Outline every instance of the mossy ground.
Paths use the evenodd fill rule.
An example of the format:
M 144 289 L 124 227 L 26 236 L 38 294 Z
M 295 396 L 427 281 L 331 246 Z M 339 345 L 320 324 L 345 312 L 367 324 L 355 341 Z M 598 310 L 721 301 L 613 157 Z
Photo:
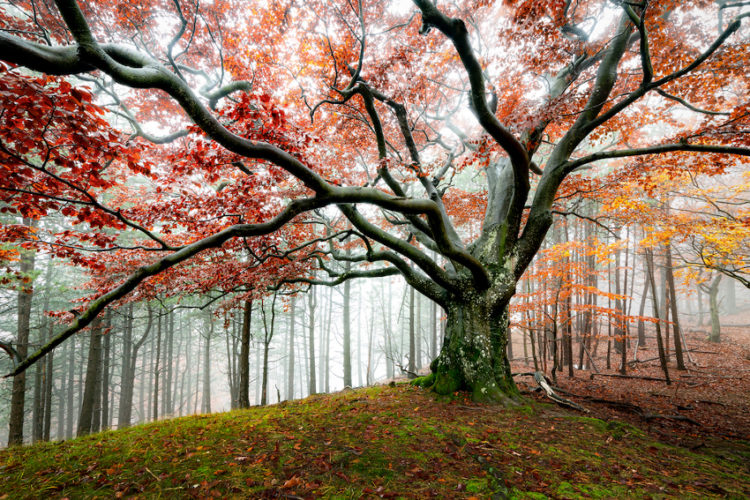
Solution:
M 115 497 L 162 498 L 208 497 L 231 498 L 369 498 L 697 498 L 750 496 L 750 465 L 745 459 L 749 443 L 734 443 L 733 452 L 711 453 L 690 451 L 656 442 L 638 429 L 627 424 L 580 417 L 551 406 L 538 404 L 506 409 L 472 403 L 460 398 L 445 402 L 414 386 L 368 388 L 248 410 L 182 418 L 93 435 L 81 439 L 3 450 L 0 454 L 0 498 L 111 498 Z

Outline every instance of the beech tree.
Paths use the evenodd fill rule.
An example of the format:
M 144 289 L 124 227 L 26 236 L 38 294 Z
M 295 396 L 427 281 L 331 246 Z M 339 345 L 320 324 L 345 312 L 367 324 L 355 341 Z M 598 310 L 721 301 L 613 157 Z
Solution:
M 508 403 L 518 398 L 506 353 L 509 301 L 549 230 L 566 184 L 604 176 L 614 183 L 650 166 L 648 160 L 710 163 L 718 174 L 748 155 L 747 40 L 740 31 L 745 14 L 740 4 L 699 1 L 470 1 L 447 5 L 418 0 L 408 9 L 396 1 L 182 2 L 86 2 L 56 0 L 54 9 L 46 3 L 18 1 L 0 17 L 0 59 L 4 61 L 0 94 L 0 180 L 7 211 L 35 218 L 58 209 L 87 229 L 53 235 L 45 243 L 75 263 L 98 270 L 110 280 L 62 332 L 16 367 L 18 374 L 91 322 L 104 308 L 135 290 L 178 283 L 189 292 L 197 269 L 215 269 L 207 279 L 271 285 L 271 276 L 224 274 L 225 267 L 259 270 L 265 262 L 287 270 L 284 281 L 334 285 L 353 279 L 401 274 L 409 285 L 442 307 L 447 315 L 443 346 L 421 384 L 443 394 L 467 389 L 475 399 Z M 691 114 L 688 118 L 668 111 L 676 101 Z M 326 207 L 335 207 L 343 217 L 331 218 Z M 85 252 L 81 242 L 105 252 Z M 147 185 L 131 180 L 136 174 L 149 181 Z

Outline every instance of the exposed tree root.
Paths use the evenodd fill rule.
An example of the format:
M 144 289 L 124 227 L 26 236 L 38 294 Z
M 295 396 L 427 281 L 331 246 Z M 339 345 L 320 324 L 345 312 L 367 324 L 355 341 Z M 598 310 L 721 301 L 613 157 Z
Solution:
M 569 407 L 589 414 L 589 410 L 568 399 L 562 397 L 558 395 L 549 383 L 549 382 L 543 373 L 539 371 L 535 372 L 517 373 L 512 376 L 532 376 L 540 387 L 546 394 L 548 398 L 560 405 Z

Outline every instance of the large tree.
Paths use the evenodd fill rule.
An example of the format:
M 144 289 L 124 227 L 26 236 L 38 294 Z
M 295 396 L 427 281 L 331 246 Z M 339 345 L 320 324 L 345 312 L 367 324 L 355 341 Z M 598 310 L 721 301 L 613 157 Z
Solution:
M 87 2 L 57 0 L 56 11 L 43 2 L 19 1 L 1 17 L 0 57 L 6 64 L 0 96 L 13 105 L 2 116 L 2 188 L 12 209 L 34 215 L 65 207 L 69 214 L 103 231 L 80 237 L 109 251 L 126 247 L 112 232 L 135 231 L 142 241 L 125 249 L 137 267 L 94 298 L 69 327 L 16 368 L 18 373 L 92 321 L 105 307 L 140 286 L 155 286 L 157 273 L 189 274 L 189 262 L 197 258 L 210 266 L 217 256 L 237 262 L 313 262 L 333 278 L 327 281 L 303 275 L 295 280 L 334 285 L 352 278 L 400 274 L 414 288 L 441 306 L 448 316 L 443 346 L 425 383 L 441 394 L 468 389 L 475 399 L 510 402 L 517 396 L 506 355 L 508 304 L 552 223 L 558 194 L 567 179 L 596 174 L 601 164 L 614 179 L 629 172 L 623 159 L 657 155 L 678 163 L 706 154 L 718 171 L 748 155 L 747 42 L 740 31 L 742 4 L 695 1 L 630 2 L 572 1 L 461 2 L 461 7 L 417 0 L 409 11 L 396 1 L 164 2 Z M 133 138 L 106 129 L 97 116 L 74 116 L 76 109 L 96 110 L 89 90 L 94 89 Z M 79 248 L 64 241 L 77 262 L 104 269 L 105 258 L 79 258 Z M 68 126 L 59 118 L 88 125 L 68 130 L 59 147 L 49 139 Z M 152 187 L 126 182 L 129 170 L 149 177 Z M 69 78 L 34 79 L 18 67 Z M 667 111 L 677 101 L 690 116 Z M 159 136 L 148 131 L 173 128 L 177 131 Z M 333 265 L 332 259 L 351 263 L 351 268 Z M 328 207 L 336 207 L 343 217 L 332 217 Z M 29 94 L 46 96 L 43 105 Z

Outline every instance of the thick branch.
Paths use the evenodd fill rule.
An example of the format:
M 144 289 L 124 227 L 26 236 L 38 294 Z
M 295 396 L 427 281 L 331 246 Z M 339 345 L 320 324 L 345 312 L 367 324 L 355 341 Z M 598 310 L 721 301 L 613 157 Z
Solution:
M 256 224 L 242 224 L 231 226 L 215 234 L 188 245 L 173 253 L 162 258 L 151 264 L 140 267 L 134 272 L 120 285 L 96 299 L 78 316 L 70 326 L 54 337 L 47 343 L 17 366 L 12 373 L 6 374 L 5 378 L 16 375 L 24 371 L 72 335 L 89 325 L 100 312 L 108 305 L 115 301 L 124 297 L 146 279 L 193 257 L 204 250 L 219 247 L 231 238 L 255 236 L 267 234 L 274 232 L 293 219 L 296 215 L 326 205 L 321 200 L 310 198 L 292 201 L 279 215 L 267 222 Z
M 689 152 L 720 153 L 744 156 L 750 156 L 750 148 L 734 146 L 727 146 L 700 144 L 674 143 L 676 144 L 666 144 L 634 149 L 630 149 L 600 152 L 578 159 L 567 162 L 564 166 L 564 171 L 568 173 L 572 172 L 584 165 L 597 161 L 608 159 L 637 156 L 665 153 L 679 151 Z

